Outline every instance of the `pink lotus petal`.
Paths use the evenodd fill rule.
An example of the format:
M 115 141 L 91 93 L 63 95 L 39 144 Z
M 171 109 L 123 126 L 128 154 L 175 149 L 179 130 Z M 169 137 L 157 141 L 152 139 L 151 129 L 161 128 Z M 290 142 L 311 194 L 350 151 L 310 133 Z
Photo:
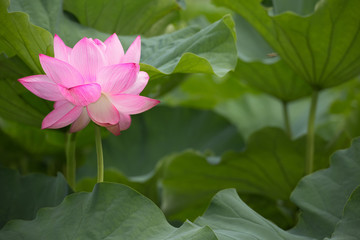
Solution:
M 72 49 L 70 47 L 66 46 L 62 40 L 59 36 L 55 34 L 54 39 L 54 50 L 55 58 L 56 58 L 65 62 L 69 62 L 69 56 L 71 52 Z
M 100 49 L 103 53 L 104 54 L 105 54 L 106 46 L 102 41 L 98 39 L 95 39 L 93 40 L 94 42 Z
M 120 129 L 119 124 L 114 124 L 116 125 L 113 125 L 106 127 L 108 131 L 109 131 L 116 136 L 120 135 L 121 133 Z
M 140 62 L 141 50 L 141 38 L 139 35 L 130 46 L 127 51 L 125 55 L 121 58 L 120 62 L 123 63 L 138 63 Z
M 72 125 L 71 124 L 70 132 L 75 132 L 79 131 L 83 129 L 87 126 L 90 121 L 90 119 L 87 113 L 87 112 L 86 108 L 83 108 L 81 113 L 80 115 Z
M 158 104 L 160 101 L 142 96 L 125 94 L 120 94 L 116 95 L 112 95 L 108 97 L 111 102 L 116 108 L 120 112 L 124 114 L 137 114 L 145 111 L 148 110 Z
M 111 65 L 101 69 L 97 76 L 97 81 L 101 86 L 103 93 L 111 93 L 116 94 L 126 90 L 133 85 L 137 77 L 137 73 L 139 72 L 140 66 L 134 63 L 128 63 L 124 64 Z
M 130 115 L 122 114 L 120 112 L 120 120 L 117 124 L 106 127 L 106 128 L 116 136 L 121 134 L 121 131 L 123 131 L 129 128 L 131 124 L 131 119 Z
M 92 40 L 87 38 L 83 38 L 75 45 L 71 53 L 70 58 L 70 64 L 76 68 L 82 75 L 85 79 L 86 83 L 96 82 L 96 74 L 100 68 L 106 65 L 106 60 L 101 50 L 97 44 Z
M 140 71 L 137 76 L 137 78 L 133 84 L 132 86 L 131 86 L 126 90 L 121 93 L 128 94 L 139 95 L 143 90 L 146 86 L 148 82 L 149 78 L 149 76 L 146 72 Z
M 30 91 L 39 97 L 50 101 L 56 101 L 63 100 L 64 98 L 62 94 L 60 92 L 58 85 L 55 83 L 45 75 L 32 75 L 34 76 L 30 76 L 19 79 L 19 82 Z
M 56 108 L 45 117 L 42 123 L 42 129 L 49 128 L 55 129 L 64 127 L 70 124 L 76 120 L 80 115 L 82 111 L 82 107 L 79 107 L 75 106 L 69 102 L 66 103 L 61 105 Z
M 120 129 L 120 131 L 122 131 L 126 130 L 130 127 L 131 123 L 131 119 L 130 115 L 120 113 L 120 120 L 118 124 Z
M 69 64 L 65 62 L 52 57 L 47 56 L 42 54 L 39 55 L 40 61 L 40 62 L 47 76 L 53 81 L 57 84 L 64 87 L 69 88 L 79 85 L 84 84 L 84 79 L 78 71 L 73 67 Z
M 100 98 L 101 94 L 101 88 L 99 84 L 95 83 L 89 83 L 91 84 L 86 84 L 73 87 L 68 89 L 64 88 L 60 88 L 63 95 L 66 99 L 72 103 L 77 106 L 86 106 L 97 101 Z
M 119 113 L 117 110 L 108 99 L 106 96 L 102 95 L 97 102 L 91 104 L 87 106 L 87 111 L 89 116 L 93 121 L 99 125 L 104 126 L 114 125 L 114 124 L 118 123 L 120 118 Z
M 124 55 L 124 51 L 122 46 L 116 33 L 113 33 L 109 38 L 105 40 L 106 49 L 105 52 L 105 57 L 107 58 L 109 66 L 110 65 L 119 64 L 120 62 L 121 57 L 125 56 Z
M 61 101 L 56 101 L 53 106 L 55 108 L 57 108 L 63 105 L 64 104 L 66 104 L 70 102 L 67 100 L 59 100 Z

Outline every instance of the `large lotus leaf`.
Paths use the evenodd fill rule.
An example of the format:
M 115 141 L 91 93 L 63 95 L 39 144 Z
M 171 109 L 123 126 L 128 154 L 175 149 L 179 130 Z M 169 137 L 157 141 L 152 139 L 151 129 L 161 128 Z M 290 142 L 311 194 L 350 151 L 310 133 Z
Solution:
M 154 34 L 163 33 L 170 21 L 181 8 L 177 0 L 140 0 L 135 1 L 131 0 L 124 0 L 120 1 L 114 0 L 64 0 L 64 9 L 72 13 L 77 17 L 81 24 L 91 27 L 103 32 L 112 33 L 116 32 L 121 35 L 146 34 Z
M 302 137 L 292 141 L 282 130 L 275 128 L 266 128 L 254 133 L 248 140 L 246 149 L 242 153 L 228 152 L 219 157 L 209 156 L 193 151 L 186 151 L 182 153 L 170 155 L 162 160 L 162 172 L 159 176 L 163 187 L 162 196 L 163 200 L 162 207 L 167 215 L 173 219 L 191 219 L 201 214 L 214 194 L 221 189 L 233 187 L 240 193 L 242 197 L 249 196 L 245 201 L 249 204 L 260 202 L 255 196 L 262 196 L 268 205 L 273 204 L 274 208 L 289 209 L 289 218 L 285 219 L 286 214 L 282 214 L 282 218 L 273 214 L 268 214 L 257 204 L 250 205 L 259 210 L 262 215 L 266 215 L 270 218 L 283 226 L 291 222 L 294 214 L 292 205 L 289 201 L 290 194 L 303 174 L 304 164 L 304 151 L 306 144 L 306 138 Z M 329 166 L 329 155 L 345 145 L 334 146 L 316 136 L 315 169 L 322 169 Z M 275 203 L 279 198 L 283 201 Z M 263 150 L 260 153 L 259 148 Z
M 43 53 L 49 55 L 53 54 L 52 43 L 52 37 L 50 33 L 43 29 L 30 23 L 27 15 L 21 12 L 15 12 L 9 13 L 7 9 L 9 5 L 9 0 L 0 0 L 0 21 L 2 25 L 0 29 L 0 53 L 3 52 L 10 56 L 16 54 L 36 73 L 41 73 L 42 71 L 38 57 L 39 53 Z
M 266 128 L 252 135 L 249 139 L 245 151 L 239 153 L 233 152 L 229 152 L 225 154 L 215 162 L 208 163 L 215 160 L 211 157 L 207 157 L 201 154 L 191 151 L 173 155 L 164 160 L 165 164 L 161 178 L 163 189 L 162 194 L 163 198 L 162 205 L 162 209 L 169 215 L 179 215 L 180 210 L 185 211 L 192 217 L 196 217 L 202 212 L 213 195 L 219 190 L 232 187 L 236 188 L 238 192 L 245 194 L 258 194 L 274 200 L 279 199 L 288 200 L 291 193 L 302 176 L 304 171 L 303 154 L 299 146 L 305 146 L 298 141 L 291 141 L 285 133 L 279 129 L 273 128 Z
M 222 19 L 200 30 L 194 27 L 188 27 L 173 33 L 145 39 L 143 43 L 142 56 L 141 60 L 144 64 L 141 68 L 155 76 L 157 74 L 184 73 L 213 73 L 223 77 L 226 73 L 235 68 L 237 58 L 236 53 L 235 38 L 234 23 L 231 17 L 228 15 Z
M 96 240 L 101 239 L 114 239 L 139 240 L 144 239 L 149 240 L 154 239 L 158 240 L 202 239 L 217 239 L 210 228 L 206 227 L 199 227 L 188 222 L 179 228 L 172 227 L 166 220 L 162 212 L 153 202 L 126 186 L 112 183 L 100 183 L 95 186 L 93 192 L 89 193 L 82 192 L 69 195 L 59 206 L 52 208 L 41 209 L 34 221 L 13 221 L 8 223 L 0 232 L 0 239 L 26 239 L 30 240 L 49 239 L 49 235 L 53 239 L 92 239 Z
M 0 216 L 0 228 L 8 221 L 14 219 L 21 219 L 30 220 L 35 218 L 36 213 L 40 208 L 47 207 L 57 206 L 71 191 L 66 181 L 62 175 L 58 173 L 57 177 L 52 177 L 40 174 L 34 174 L 22 176 L 16 171 L 4 168 L 0 168 L 0 189 L 1 193 Z
M 240 79 L 246 81 L 249 85 L 254 87 L 275 97 L 282 101 L 287 102 L 296 100 L 300 98 L 311 94 L 311 87 L 301 79 L 301 77 L 294 72 L 282 59 L 274 63 L 258 62 L 245 62 L 240 59 L 239 58 L 236 70 L 234 74 Z
M 110 136 L 103 141 L 104 148 L 105 168 L 109 168 L 113 167 L 118 169 L 128 176 L 134 176 L 146 174 L 152 171 L 161 158 L 175 152 L 179 152 L 189 148 L 196 149 L 202 151 L 209 151 L 216 154 L 221 154 L 228 150 L 240 150 L 244 144 L 241 135 L 237 132 L 236 128 L 223 118 L 210 111 L 201 111 L 182 108 L 177 108 L 163 107 L 159 106 L 151 110 L 140 115 L 134 115 L 131 127 L 127 130 L 123 132 L 121 136 Z M 96 155 L 94 150 L 87 160 L 86 164 L 78 171 L 86 176 L 96 176 L 96 169 L 94 163 Z
M 204 215 L 196 219 L 195 223 L 201 226 L 209 226 L 215 233 L 219 240 L 236 240 L 234 239 L 249 240 L 257 239 L 266 240 L 282 239 L 291 240 L 311 240 L 309 238 L 293 235 L 283 230 L 268 220 L 264 218 L 247 206 L 238 196 L 235 189 L 226 189 L 216 194 Z
M 201 226 L 208 226 L 213 229 L 219 240 L 231 240 L 235 239 L 250 240 L 254 239 L 271 240 L 275 239 L 298 240 L 307 240 L 324 239 L 322 238 L 315 238 L 293 234 L 289 232 L 286 232 L 255 212 L 244 203 L 238 196 L 234 189 L 228 189 L 220 192 L 215 196 L 205 214 L 197 219 L 195 223 Z M 354 240 L 358 239 L 359 233 L 359 218 L 360 190 L 358 187 L 351 195 L 345 207 L 343 218 L 339 222 L 331 238 L 324 238 L 327 240 Z
M 360 223 L 360 217 L 359 219 L 360 213 L 360 186 L 358 186 L 351 195 L 345 206 L 343 213 L 342 219 L 339 221 L 335 228 L 335 230 L 331 237 L 332 240 L 345 240 L 343 239 L 352 240 L 356 240 L 359 238 L 359 234 L 360 232 L 358 227 Z
M 360 139 L 356 139 L 349 149 L 338 151 L 332 156 L 330 168 L 315 173 L 304 178 L 292 194 L 291 198 L 293 202 L 299 206 L 302 211 L 301 217 L 298 225 L 293 231 L 300 234 L 318 238 L 330 237 L 333 232 L 335 227 L 341 218 L 343 213 L 344 207 L 354 189 L 360 184 L 360 178 L 359 174 L 360 168 Z
M 258 215 L 241 201 L 234 190 L 225 190 L 217 194 L 214 198 L 209 208 L 204 215 L 196 220 L 196 224 L 209 226 L 214 230 L 219 239 L 262 239 L 266 240 L 279 239 L 302 239 L 306 240 L 321 239 L 332 239 L 336 240 L 345 239 L 358 239 L 360 232 L 358 225 L 359 223 L 360 185 L 359 168 L 360 140 L 358 137 L 349 149 L 337 151 L 332 158 L 330 168 L 316 172 L 303 178 L 299 183 L 292 195 L 291 199 L 299 206 L 302 212 L 299 223 L 295 229 L 285 232 L 273 224 Z
M 216 4 L 230 8 L 246 19 L 268 42 L 281 57 L 305 80 L 316 89 L 320 89 L 335 86 L 353 78 L 360 73 L 360 37 L 359 32 L 360 16 L 357 10 L 360 5 L 358 0 L 351 0 L 347 1 L 337 0 L 324 0 L 319 3 L 315 12 L 310 16 L 306 17 L 302 17 L 290 12 L 285 13 L 271 17 L 267 13 L 265 9 L 260 5 L 260 0 L 249 1 L 247 0 L 213 0 Z

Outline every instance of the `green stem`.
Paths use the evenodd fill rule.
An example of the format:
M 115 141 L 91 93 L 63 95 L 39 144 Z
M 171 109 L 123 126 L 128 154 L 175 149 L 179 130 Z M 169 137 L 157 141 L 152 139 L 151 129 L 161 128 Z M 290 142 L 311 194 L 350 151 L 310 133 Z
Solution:
M 288 108 L 288 103 L 284 101 L 282 103 L 283 108 L 283 112 L 284 118 L 285 128 L 287 133 L 290 138 L 292 137 L 292 134 L 290 122 Z
M 315 127 L 315 122 L 316 110 L 318 98 L 318 91 L 314 89 L 311 100 L 311 104 L 308 122 L 307 141 L 306 157 L 305 170 L 305 174 L 307 175 L 313 172 L 314 153 L 314 149 Z
M 96 144 L 97 160 L 97 182 L 99 183 L 104 181 L 104 169 L 103 152 L 101 138 L 101 127 L 95 124 L 95 140 Z
M 67 133 L 66 138 L 66 144 L 65 148 L 66 158 L 66 177 L 69 184 L 71 188 L 75 191 L 76 191 L 75 187 L 76 183 L 76 160 L 75 156 L 76 142 L 76 138 L 75 140 L 76 134 L 74 133 Z

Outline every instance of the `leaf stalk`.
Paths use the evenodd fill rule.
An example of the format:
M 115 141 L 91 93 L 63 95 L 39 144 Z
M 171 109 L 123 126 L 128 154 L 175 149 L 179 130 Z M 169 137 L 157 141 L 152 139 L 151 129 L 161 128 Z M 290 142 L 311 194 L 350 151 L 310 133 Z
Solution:
M 95 138 L 97 157 L 97 183 L 103 182 L 104 180 L 104 167 L 103 152 L 101 136 L 101 127 L 95 124 Z
M 73 190 L 76 191 L 75 187 L 76 183 L 76 158 L 75 154 L 76 146 L 76 134 L 74 133 L 67 133 L 66 136 L 65 152 L 66 156 L 66 176 L 68 183 Z
M 310 111 L 309 116 L 308 122 L 307 137 L 306 152 L 305 173 L 307 175 L 313 172 L 314 157 L 315 143 L 315 125 L 316 111 L 318 98 L 318 94 L 319 94 L 318 90 L 313 90 L 311 101 Z
M 282 103 L 284 119 L 285 129 L 290 139 L 291 137 L 292 139 L 292 132 L 290 122 L 290 120 L 288 108 L 288 102 L 284 101 Z

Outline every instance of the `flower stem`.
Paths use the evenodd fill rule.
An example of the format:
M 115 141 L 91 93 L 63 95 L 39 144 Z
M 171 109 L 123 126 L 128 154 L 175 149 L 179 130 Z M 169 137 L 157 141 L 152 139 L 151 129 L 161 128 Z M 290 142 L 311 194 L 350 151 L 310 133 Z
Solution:
M 104 169 L 103 152 L 101 138 L 101 127 L 95 124 L 95 138 L 97 157 L 97 182 L 99 183 L 104 181 Z
M 75 187 L 76 183 L 76 159 L 75 155 L 76 145 L 76 134 L 74 133 L 67 133 L 66 136 L 66 144 L 65 148 L 66 158 L 66 176 L 68 183 L 73 190 L 76 191 Z
M 282 103 L 283 108 L 283 112 L 284 118 L 285 128 L 287 133 L 290 138 L 292 137 L 292 134 L 290 122 L 288 108 L 288 103 L 284 101 Z
M 311 100 L 311 104 L 308 122 L 307 139 L 306 159 L 305 166 L 305 174 L 307 175 L 313 172 L 314 152 L 315 146 L 314 148 L 315 128 L 315 122 L 316 110 L 318 98 L 318 91 L 314 89 Z

